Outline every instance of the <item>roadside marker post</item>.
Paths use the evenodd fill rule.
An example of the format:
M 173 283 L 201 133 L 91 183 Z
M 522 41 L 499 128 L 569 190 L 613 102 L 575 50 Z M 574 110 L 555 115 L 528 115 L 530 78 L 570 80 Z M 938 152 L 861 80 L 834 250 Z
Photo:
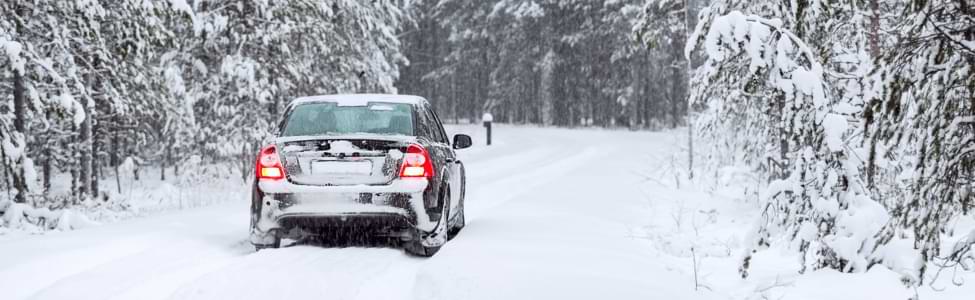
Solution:
M 487 144 L 489 147 L 492 143 L 492 131 L 493 115 L 490 113 L 484 113 L 482 117 L 483 126 L 486 128 L 486 138 Z

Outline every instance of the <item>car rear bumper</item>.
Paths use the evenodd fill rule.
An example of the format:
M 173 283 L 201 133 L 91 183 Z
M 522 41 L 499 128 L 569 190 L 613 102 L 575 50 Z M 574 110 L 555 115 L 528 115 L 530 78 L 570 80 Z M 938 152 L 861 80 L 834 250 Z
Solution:
M 304 228 L 308 230 L 330 231 L 340 228 L 352 228 L 357 230 L 372 231 L 392 231 L 398 229 L 405 229 L 413 227 L 407 215 L 388 213 L 359 213 L 357 214 L 331 215 L 307 214 L 290 214 L 282 216 L 279 220 L 279 224 L 284 228 Z
M 393 213 L 362 213 L 348 214 L 288 213 L 277 217 L 272 226 L 251 232 L 250 239 L 252 244 L 274 244 L 274 238 L 300 239 L 309 235 L 324 237 L 381 237 L 394 238 L 404 241 L 416 239 L 418 235 L 410 216 Z
M 353 185 L 331 186 L 297 185 L 287 180 L 269 181 L 262 181 L 258 182 L 258 186 L 263 193 L 270 194 L 336 194 L 367 193 L 378 194 L 399 193 L 406 194 L 421 193 L 427 188 L 428 182 L 426 179 L 397 179 L 385 185 Z
M 426 179 L 395 180 L 387 185 L 319 186 L 298 185 L 285 181 L 260 181 L 258 186 L 263 197 L 256 230 L 259 235 L 271 234 L 281 237 L 295 236 L 295 231 L 306 233 L 326 233 L 342 228 L 352 228 L 366 232 L 380 232 L 384 234 L 401 236 L 405 232 L 412 232 L 417 226 L 420 217 L 426 217 L 425 212 L 420 216 L 413 212 L 412 201 L 421 201 L 428 184 Z M 252 235 L 252 240 L 261 242 Z

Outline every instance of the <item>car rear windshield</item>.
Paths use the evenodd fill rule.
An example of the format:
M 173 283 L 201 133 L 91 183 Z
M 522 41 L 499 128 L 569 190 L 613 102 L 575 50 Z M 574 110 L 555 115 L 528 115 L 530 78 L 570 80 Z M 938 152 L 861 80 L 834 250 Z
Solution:
M 333 102 L 319 102 L 299 105 L 292 109 L 287 118 L 282 136 L 305 136 L 366 133 L 388 135 L 414 135 L 414 126 L 412 108 L 411 104 L 371 102 L 364 106 L 341 106 Z

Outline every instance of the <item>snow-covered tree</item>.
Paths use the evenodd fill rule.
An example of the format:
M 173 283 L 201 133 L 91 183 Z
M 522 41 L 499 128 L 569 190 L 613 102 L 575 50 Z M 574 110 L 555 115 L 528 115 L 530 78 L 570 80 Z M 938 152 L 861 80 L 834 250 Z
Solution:
M 943 235 L 950 232 L 949 222 L 965 214 L 971 202 L 972 137 L 971 114 L 973 53 L 965 41 L 972 38 L 971 10 L 959 1 L 925 1 L 921 2 L 877 1 L 854 3 L 822 1 L 717 1 L 701 13 L 701 21 L 691 41 L 707 55 L 707 62 L 698 69 L 692 81 L 691 101 L 705 109 L 697 125 L 715 150 L 711 154 L 717 163 L 747 163 L 769 179 L 760 200 L 764 202 L 762 218 L 756 224 L 740 271 L 746 276 L 752 252 L 776 244 L 799 251 L 803 269 L 830 268 L 853 273 L 881 264 L 901 272 L 908 283 L 923 283 L 927 263 L 943 258 L 955 264 L 971 255 L 971 234 L 951 237 L 958 242 L 950 249 L 941 249 Z M 919 264 L 899 265 L 899 261 L 913 259 L 892 257 L 917 252 Z M 878 27 L 883 32 L 903 32 L 899 35 L 876 33 Z M 881 45 L 892 45 L 888 51 L 878 51 Z M 895 12 L 881 13 L 881 7 Z
M 3 17 L 0 21 L 0 46 L 4 51 L 0 53 L 0 61 L 6 66 L 2 71 L 13 83 L 3 88 L 5 97 L 12 96 L 13 108 L 5 110 L 14 114 L 0 117 L 0 138 L 3 146 L 5 171 L 8 175 L 16 192 L 16 201 L 23 202 L 30 191 L 37 191 L 36 184 L 37 174 L 30 156 L 31 134 L 27 131 L 34 125 L 50 127 L 51 123 L 34 121 L 46 121 L 49 116 L 63 116 L 69 118 L 72 125 L 79 125 L 87 119 L 85 108 L 76 96 L 81 94 L 85 86 L 77 65 L 83 62 L 75 56 L 70 42 L 79 36 L 66 25 L 70 21 L 59 18 L 70 9 L 80 9 L 68 3 L 55 2 L 7 1 L 0 5 Z
M 726 108 L 728 103 L 743 101 L 737 105 L 765 107 L 762 115 L 745 115 L 742 121 L 766 127 L 764 144 L 777 151 L 778 156 L 768 159 L 775 163 L 769 165 L 773 180 L 765 194 L 764 219 L 752 244 L 761 245 L 771 242 L 768 231 L 784 231 L 779 233 L 796 241 L 805 261 L 804 266 L 816 268 L 829 267 L 845 270 L 864 270 L 868 264 L 860 251 L 878 229 L 876 222 L 883 224 L 886 212 L 868 196 L 860 181 L 859 162 L 845 142 L 849 134 L 848 122 L 857 112 L 856 106 L 837 97 L 826 80 L 826 72 L 816 52 L 794 33 L 783 27 L 782 21 L 733 11 L 710 20 L 703 43 L 708 53 L 708 60 L 695 80 L 701 87 L 692 94 L 692 101 L 698 101 L 713 109 Z M 746 78 L 745 90 L 732 89 L 718 90 L 708 88 L 709 80 L 728 76 L 725 72 Z M 721 93 L 763 93 L 760 97 L 736 96 L 721 98 L 714 94 Z M 715 120 L 720 120 L 721 111 L 712 111 Z M 749 259 L 746 255 L 743 271 L 747 267 Z M 755 84 L 750 92 L 748 84 Z
M 393 91 L 392 82 L 397 75 L 398 41 L 394 33 L 399 26 L 402 13 L 394 1 L 342 1 L 338 2 L 306 1 L 269 2 L 257 1 L 199 1 L 179 12 L 185 22 L 175 29 L 174 49 L 159 57 L 159 73 L 163 74 L 161 85 L 166 87 L 169 105 L 167 117 L 178 121 L 169 124 L 184 124 L 161 134 L 170 137 L 183 128 L 193 128 L 192 140 L 172 140 L 168 142 L 174 149 L 195 149 L 204 158 L 226 157 L 239 154 L 243 145 L 261 139 L 289 99 L 302 95 L 362 91 L 380 92 Z
M 874 88 L 870 95 L 871 120 L 865 123 L 864 131 L 869 140 L 866 151 L 874 189 L 883 196 L 893 218 L 882 235 L 884 242 L 906 238 L 914 243 L 923 261 L 955 266 L 975 258 L 975 232 L 953 232 L 951 224 L 959 218 L 972 218 L 975 205 L 975 116 L 975 5 L 965 1 L 909 1 L 900 17 L 887 26 L 903 34 L 893 39 L 893 46 L 879 56 L 878 65 L 870 78 Z

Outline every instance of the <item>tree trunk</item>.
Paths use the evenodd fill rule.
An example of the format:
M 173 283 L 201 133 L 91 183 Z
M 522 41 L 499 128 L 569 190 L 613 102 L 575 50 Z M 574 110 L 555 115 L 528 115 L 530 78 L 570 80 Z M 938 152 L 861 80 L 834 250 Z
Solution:
M 160 167 L 161 175 L 161 181 L 165 181 L 166 179 L 166 173 L 165 171 L 167 166 L 170 164 L 171 160 L 171 156 L 172 142 L 170 142 L 167 147 L 165 156 L 162 160 L 161 169 Z
M 94 116 L 91 116 L 92 120 L 92 132 L 90 145 L 91 147 L 91 162 L 92 174 L 90 190 L 93 197 L 98 197 L 99 193 L 99 179 L 102 174 L 102 170 L 99 163 L 98 156 L 99 146 L 98 142 L 99 140 L 97 136 L 98 134 L 98 124 L 94 120 Z M 92 113 L 95 113 L 95 108 L 91 109 Z
M 118 127 L 120 126 L 117 116 L 118 112 L 116 112 L 116 116 L 112 118 L 115 120 L 112 141 L 112 149 L 110 157 L 110 165 L 114 168 L 117 190 L 118 193 L 121 194 L 120 174 L 119 170 L 120 164 L 120 157 L 119 153 L 121 148 L 119 144 L 119 131 Z
M 249 176 L 249 171 L 253 166 L 250 160 L 251 156 L 250 155 L 250 150 L 245 143 L 241 147 L 241 154 L 239 160 L 241 164 L 241 170 L 242 181 L 246 183 Z M 255 177 L 258 174 L 254 174 Z
M 92 152 L 92 128 L 91 101 L 88 97 L 83 97 L 82 102 L 86 115 L 84 120 L 80 125 L 80 130 L 78 146 L 80 147 L 79 152 L 80 156 L 79 161 L 79 172 L 78 177 L 79 183 L 78 187 L 79 195 L 79 199 L 84 199 L 92 194 L 92 179 L 93 175 Z
M 670 107 L 671 121 L 670 128 L 675 128 L 680 126 L 680 120 L 681 116 L 680 112 L 682 106 L 687 106 L 685 99 L 681 96 L 680 87 L 680 80 L 676 78 L 682 78 L 680 69 L 675 67 L 676 68 L 672 68 L 672 75 L 674 79 L 671 85 L 670 98 Z
M 871 188 L 875 187 L 876 161 L 876 145 L 880 132 L 880 128 L 874 126 L 875 116 L 875 110 L 880 110 L 881 101 L 878 97 L 870 100 L 865 110 L 863 115 L 865 122 L 864 127 L 864 131 L 867 136 L 864 139 L 864 143 L 867 143 L 868 155 L 865 173 L 867 181 L 867 186 Z M 868 40 L 871 57 L 876 60 L 880 55 L 879 45 L 880 13 L 878 0 L 869 0 L 868 4 L 870 12 L 869 21 Z
M 53 159 L 50 147 L 46 147 L 44 150 L 44 157 L 45 157 L 42 168 L 43 172 L 43 187 L 46 194 L 50 189 L 51 185 L 52 165 L 52 161 Z
M 777 93 L 774 97 L 775 115 L 775 121 L 779 145 L 779 157 L 775 167 L 778 171 L 773 173 L 779 176 L 772 176 L 771 179 L 784 179 L 790 177 L 790 171 L 785 166 L 791 165 L 788 162 L 789 158 L 788 155 L 790 146 L 788 138 L 790 135 L 786 125 L 785 114 L 786 110 L 785 97 L 782 93 Z
M 552 50 L 550 50 L 543 59 L 540 77 L 539 98 L 541 101 L 541 123 L 544 125 L 552 125 L 555 121 L 555 117 L 553 113 L 554 107 L 554 102 L 552 93 L 554 82 L 554 64 L 557 58 L 557 54 Z
M 625 109 L 628 117 L 628 126 L 630 130 L 637 130 L 638 128 L 639 110 L 640 112 L 639 105 L 640 92 L 643 88 L 642 85 L 643 81 L 642 80 L 643 74 L 641 74 L 642 68 L 638 65 L 630 67 L 631 75 L 631 92 L 627 94 Z
M 174 160 L 174 158 L 172 154 L 172 150 L 173 146 L 170 146 L 167 150 L 168 155 L 169 163 L 173 168 L 173 178 L 178 181 L 180 177 L 180 166 L 178 161 Z M 175 139 L 172 144 L 175 145 Z
M 69 164 L 69 171 L 71 175 L 71 193 L 72 197 L 76 199 L 80 197 L 79 178 L 78 165 L 73 164 Z M 72 149 L 71 160 L 78 159 L 80 162 L 80 154 L 77 147 L 78 139 L 77 135 L 71 135 L 68 141 L 61 141 L 62 148 L 68 149 Z M 72 132 L 78 131 L 78 126 L 72 122 L 71 126 Z
M 14 124 L 15 135 L 24 138 L 18 142 L 26 143 L 26 105 L 24 81 L 24 77 L 18 69 L 13 71 L 14 79 L 14 111 L 15 117 Z M 18 203 L 22 203 L 26 202 L 26 197 L 28 186 L 25 181 L 24 170 L 24 159 L 28 152 L 23 151 L 20 156 L 13 164 L 12 176 L 14 187 L 17 191 L 14 201 Z M 26 151 L 26 145 L 17 145 L 23 146 Z
M 451 76 L 451 92 L 452 96 L 451 101 L 452 105 L 452 112 L 455 124 L 460 124 L 458 109 L 460 98 L 457 92 L 457 76 Z
M 3 166 L 2 171 L 3 169 L 4 189 L 7 193 L 7 197 L 10 198 L 11 184 L 9 178 L 11 178 L 10 173 L 11 169 L 9 165 L 9 161 L 6 157 L 6 153 L 1 146 L 0 149 L 0 161 L 2 161 Z
M 871 14 L 869 18 L 870 25 L 870 30 L 868 30 L 868 36 L 871 55 L 875 60 L 880 54 L 880 13 L 879 0 L 869 0 L 869 8 Z

